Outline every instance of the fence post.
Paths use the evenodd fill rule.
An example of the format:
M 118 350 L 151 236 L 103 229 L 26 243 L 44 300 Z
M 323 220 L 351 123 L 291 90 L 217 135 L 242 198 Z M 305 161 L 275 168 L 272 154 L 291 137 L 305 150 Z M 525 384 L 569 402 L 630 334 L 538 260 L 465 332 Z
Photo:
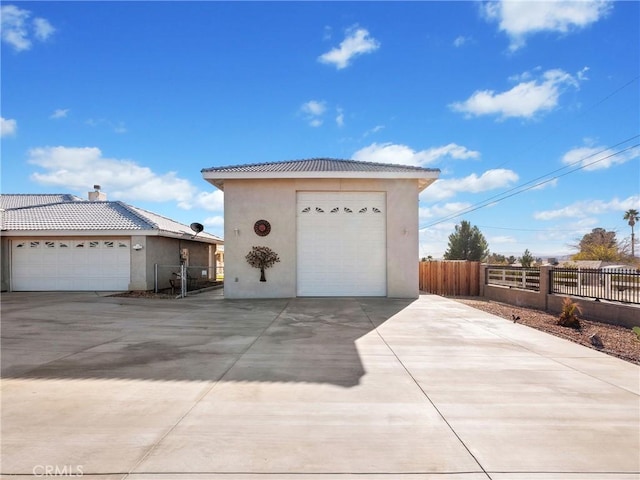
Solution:
M 580 297 L 582 293 L 582 277 L 581 268 L 578 268 L 577 271 L 577 276 L 576 283 L 577 293 Z
M 548 309 L 548 299 L 551 292 L 551 279 L 553 268 L 553 266 L 547 266 L 541 266 L 539 273 L 539 294 L 543 296 L 544 301 L 543 303 L 545 311 Z
M 481 264 L 479 270 L 479 295 L 480 297 L 484 297 L 485 293 L 485 286 L 487 279 L 487 271 L 488 265 L 486 264 Z
M 181 296 L 182 298 L 186 297 L 187 293 L 187 271 L 186 264 L 182 263 L 181 266 L 180 270 L 181 274 Z
M 611 274 L 607 274 L 610 272 L 604 272 L 603 273 L 601 269 L 601 274 L 604 273 L 605 285 L 605 293 L 606 297 L 611 298 L 613 298 Z

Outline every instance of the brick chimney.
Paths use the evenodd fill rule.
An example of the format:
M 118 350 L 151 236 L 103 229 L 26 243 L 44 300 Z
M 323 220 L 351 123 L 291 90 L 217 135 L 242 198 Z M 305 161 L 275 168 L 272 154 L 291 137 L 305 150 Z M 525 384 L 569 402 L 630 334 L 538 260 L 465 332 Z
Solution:
M 94 191 L 90 192 L 88 192 L 88 199 L 91 201 L 106 201 L 107 197 L 106 193 L 100 191 L 101 187 L 100 185 L 93 185 Z

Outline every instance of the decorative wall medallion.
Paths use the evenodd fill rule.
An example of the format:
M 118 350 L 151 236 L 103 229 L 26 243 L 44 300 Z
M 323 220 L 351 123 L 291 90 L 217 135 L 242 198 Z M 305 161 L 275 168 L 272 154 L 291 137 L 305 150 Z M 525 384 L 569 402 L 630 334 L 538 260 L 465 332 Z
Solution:
M 259 220 L 255 222 L 254 227 L 254 231 L 257 235 L 262 236 L 266 236 L 270 233 L 271 229 L 270 223 L 268 221 L 264 220 Z

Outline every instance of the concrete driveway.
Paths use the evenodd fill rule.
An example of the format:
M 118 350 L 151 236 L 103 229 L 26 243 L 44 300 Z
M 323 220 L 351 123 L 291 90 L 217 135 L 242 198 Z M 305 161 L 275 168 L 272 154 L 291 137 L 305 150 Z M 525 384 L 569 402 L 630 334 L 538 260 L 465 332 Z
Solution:
M 179 300 L 157 300 L 105 297 L 90 293 L 11 293 L 2 295 L 1 478 L 68 476 L 104 480 L 223 479 L 228 480 L 273 479 L 528 480 L 637 480 L 640 475 L 640 367 L 437 296 L 425 295 L 416 300 L 332 298 L 328 299 L 224 300 L 216 291 Z

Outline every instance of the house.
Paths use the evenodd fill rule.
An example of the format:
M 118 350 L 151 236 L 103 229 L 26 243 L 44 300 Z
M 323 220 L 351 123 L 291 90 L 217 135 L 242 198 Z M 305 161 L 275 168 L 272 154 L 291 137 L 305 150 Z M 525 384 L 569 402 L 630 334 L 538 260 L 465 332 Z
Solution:
M 418 296 L 418 194 L 438 178 L 439 170 L 410 166 L 322 158 L 315 159 L 208 168 L 202 170 L 203 178 L 224 192 L 225 277 L 224 294 L 226 298 L 268 298 L 306 296 L 379 296 L 413 298 Z M 266 282 L 260 281 L 260 272 L 248 264 L 245 258 L 253 246 L 267 246 L 278 255 L 281 260 L 266 271 Z
M 215 248 L 223 243 L 220 238 L 203 232 L 197 234 L 188 226 L 151 212 L 119 201 L 107 201 L 104 193 L 96 189 L 87 200 L 68 194 L 1 194 L 0 200 L 2 231 L 1 243 L 2 291 L 118 291 L 154 289 L 154 264 L 179 265 L 183 261 L 189 265 L 206 266 L 206 271 L 215 280 Z M 168 287 L 172 272 L 164 269 L 159 279 L 160 287 Z

